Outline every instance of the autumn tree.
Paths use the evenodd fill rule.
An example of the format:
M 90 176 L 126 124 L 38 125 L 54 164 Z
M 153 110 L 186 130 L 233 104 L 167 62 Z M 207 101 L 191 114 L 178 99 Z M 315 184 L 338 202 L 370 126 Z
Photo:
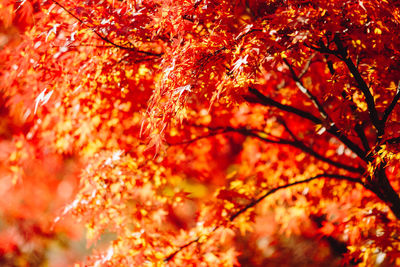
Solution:
M 145 1 L 72 1 L 62 0 L 10 2 L 2 0 L 2 6 L 8 10 L 25 7 L 23 16 L 12 19 L 23 30 L 16 44 L 7 39 L 1 52 L 2 93 L 6 102 L 7 115 L 19 116 L 18 129 L 3 137 L 16 148 L 2 155 L 3 165 L 22 186 L 29 161 L 45 162 L 50 157 L 75 158 L 81 164 L 79 193 L 55 218 L 56 226 L 69 213 L 86 225 L 88 241 L 95 243 L 106 231 L 116 235 L 107 249 L 95 252 L 87 261 L 88 265 L 130 266 L 153 265 L 183 266 L 200 263 L 206 266 L 229 266 L 241 264 L 249 266 L 340 264 L 380 265 L 400 264 L 399 221 L 400 217 L 399 178 L 399 109 L 397 103 L 400 96 L 400 4 L 396 1 L 360 0 L 338 1 L 271 0 L 221 1 L 197 0 Z M 303 255 L 289 259 L 291 245 Z M 308 242 L 310 249 L 293 245 Z M 17 149 L 22 158 L 15 159 Z

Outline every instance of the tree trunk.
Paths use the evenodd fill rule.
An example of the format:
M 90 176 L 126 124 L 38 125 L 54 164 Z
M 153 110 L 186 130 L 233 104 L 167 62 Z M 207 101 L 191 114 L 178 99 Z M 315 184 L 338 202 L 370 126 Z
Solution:
M 400 198 L 396 191 L 394 190 L 389 181 L 385 172 L 384 165 L 380 165 L 375 172 L 375 176 L 373 182 L 373 186 L 372 184 L 373 189 L 379 198 L 383 200 L 390 208 L 393 213 L 396 217 L 396 218 L 400 220 Z

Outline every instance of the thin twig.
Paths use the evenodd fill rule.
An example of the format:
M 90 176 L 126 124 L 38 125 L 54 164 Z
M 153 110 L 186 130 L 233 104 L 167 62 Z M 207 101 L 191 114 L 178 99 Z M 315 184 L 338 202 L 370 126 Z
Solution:
M 288 126 L 283 118 L 278 118 L 278 121 L 285 129 L 293 139 L 294 141 L 298 141 L 298 138 L 296 136 L 291 130 Z
M 200 239 L 203 236 L 198 236 L 197 238 L 181 246 L 176 250 L 164 259 L 164 262 L 168 262 L 172 260 L 175 256 L 177 254 L 184 249 L 194 243 L 197 243 Z
M 146 51 L 138 50 L 137 48 L 133 47 L 129 47 L 118 44 L 114 42 L 108 38 L 104 36 L 99 32 L 95 29 L 91 27 L 85 22 L 80 18 L 73 13 L 68 9 L 61 4 L 56 0 L 50 0 L 54 3 L 61 8 L 71 16 L 81 23 L 83 25 L 94 32 L 100 39 L 109 44 L 117 48 L 124 50 L 133 51 L 142 54 L 150 56 L 160 57 L 164 53 L 154 53 Z
M 212 58 L 217 56 L 224 51 L 228 49 L 231 49 L 227 46 L 222 46 L 214 51 L 209 53 L 198 60 L 198 64 L 199 66 L 197 69 L 196 74 L 197 78 L 203 70 L 204 70 L 205 66 L 209 63 Z M 247 36 L 255 32 L 262 32 L 262 30 L 260 29 L 253 29 L 241 35 L 236 38 L 232 45 L 234 45 L 238 43 Z M 227 72 L 230 73 L 230 70 Z
M 313 53 L 309 58 L 306 63 L 303 69 L 299 75 L 298 76 L 299 81 L 307 72 L 310 67 L 311 63 L 312 63 L 312 59 L 315 57 L 316 53 Z

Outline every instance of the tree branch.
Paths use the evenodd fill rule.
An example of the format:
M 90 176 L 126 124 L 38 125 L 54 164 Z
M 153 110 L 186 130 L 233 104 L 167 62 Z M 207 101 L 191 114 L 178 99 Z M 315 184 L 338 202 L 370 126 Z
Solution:
M 371 188 L 375 189 L 373 192 L 383 201 L 387 204 L 397 219 L 400 219 L 400 198 L 398 194 L 391 185 L 386 174 L 385 169 L 386 163 L 384 159 L 383 162 L 377 168 L 374 173 L 374 178 L 376 178 L 372 180 Z
M 175 256 L 177 254 L 184 249 L 194 243 L 196 243 L 200 240 L 201 236 L 198 236 L 197 238 L 181 246 L 176 250 L 173 253 L 169 254 L 165 259 L 164 257 L 164 262 L 168 262 L 172 260 Z
M 257 90 L 257 89 L 249 87 L 249 92 L 256 96 L 259 101 L 257 102 L 250 99 L 245 99 L 251 102 L 259 103 L 266 106 L 272 106 L 284 111 L 294 114 L 310 121 L 318 125 L 322 125 L 324 124 L 321 120 L 310 113 L 291 106 L 282 104 L 272 99 L 267 97 Z M 357 155 L 361 160 L 367 161 L 365 157 L 365 152 L 360 147 L 345 136 L 341 134 L 340 130 L 333 123 L 326 127 L 328 132 L 337 138 Z
M 351 96 L 349 97 L 344 89 L 342 92 L 342 97 L 350 102 L 350 108 L 357 122 L 354 128 L 363 146 L 366 153 L 368 153 L 369 150 L 370 152 L 370 148 L 368 140 L 364 132 L 364 123 L 358 119 L 357 108 Z M 335 73 L 335 69 L 334 69 L 332 61 L 330 60 L 329 59 L 328 55 L 324 55 L 326 62 L 327 66 L 332 77 Z
M 311 63 L 313 58 L 315 57 L 316 53 L 313 53 L 309 58 L 306 63 L 303 69 L 299 75 L 298 76 L 299 81 L 307 72 L 310 67 Z
M 335 161 L 325 156 L 320 154 L 296 138 L 294 141 L 279 138 L 279 137 L 269 135 L 272 138 L 267 138 L 260 135 L 261 134 L 267 134 L 264 132 L 257 133 L 256 131 L 244 128 L 222 127 L 219 128 L 210 129 L 215 131 L 205 136 L 200 136 L 186 141 L 175 143 L 166 143 L 172 146 L 181 145 L 185 144 L 189 144 L 197 141 L 203 139 L 211 137 L 219 134 L 223 134 L 231 132 L 241 133 L 242 135 L 256 138 L 266 143 L 278 144 L 283 145 L 288 145 L 297 148 L 321 161 L 325 162 L 335 167 L 346 170 L 350 172 L 362 174 L 366 171 L 360 167 L 355 167 Z
M 382 128 L 376 108 L 374 99 L 372 95 L 368 86 L 362 77 L 356 66 L 354 64 L 352 60 L 348 55 L 347 48 L 344 47 L 343 44 L 338 35 L 335 34 L 334 41 L 338 49 L 335 55 L 344 62 L 352 75 L 356 81 L 359 89 L 361 90 L 365 97 L 366 102 L 368 107 L 368 111 L 370 116 L 371 122 L 374 126 L 378 132 L 378 137 L 383 129 Z
M 300 76 L 297 76 L 293 68 L 286 58 L 283 59 L 283 60 L 287 66 L 288 66 L 291 73 L 292 77 L 296 84 L 296 85 L 300 90 L 303 93 L 309 98 L 314 105 L 319 111 L 320 114 L 324 120 L 328 119 L 328 115 L 325 111 L 321 104 L 319 102 L 317 98 L 306 88 L 305 87 L 301 81 L 301 80 Z M 302 77 L 306 72 L 307 67 L 306 69 L 305 67 L 301 75 Z M 311 59 L 309 59 L 308 63 L 308 67 L 310 65 Z
M 298 141 L 298 138 L 296 136 L 290 129 L 286 123 L 284 119 L 280 118 L 278 118 L 278 121 L 285 129 L 293 139 L 294 141 Z
M 378 137 L 383 135 L 383 126 L 377 112 L 375 102 L 373 97 L 370 91 L 368 86 L 362 77 L 356 66 L 348 55 L 347 48 L 344 47 L 339 35 L 336 34 L 333 40 L 337 46 L 337 50 L 332 50 L 328 48 L 325 44 L 321 42 L 318 47 L 313 45 L 305 44 L 305 46 L 321 53 L 334 55 L 335 56 L 345 63 L 347 67 L 357 83 L 357 87 L 361 90 L 366 100 L 371 121 L 377 132 Z
M 71 16 L 74 18 L 87 28 L 93 31 L 100 39 L 114 47 L 124 50 L 132 51 L 135 52 L 149 56 L 161 57 L 160 56 L 164 53 L 154 53 L 146 51 L 141 51 L 134 47 L 129 47 L 118 44 L 114 42 L 108 38 L 104 36 L 99 32 L 91 27 L 85 22 L 61 4 L 56 0 L 51 0 L 52 2 L 61 8 Z
M 266 138 L 263 137 L 256 133 L 250 131 L 246 129 L 234 129 L 232 130 L 243 134 L 247 136 L 251 136 L 256 138 L 267 143 L 272 143 L 285 145 L 289 145 L 299 149 L 304 152 L 316 158 L 317 159 L 327 163 L 338 168 L 339 168 L 352 172 L 362 174 L 366 171 L 364 169 L 360 167 L 356 168 L 333 160 L 326 157 L 320 154 L 314 150 L 310 147 L 309 147 L 302 142 L 298 140 L 292 141 L 278 138 L 278 140 L 274 140 Z
M 348 176 L 336 174 L 320 174 L 313 177 L 298 181 L 284 185 L 276 187 L 270 190 L 260 197 L 254 200 L 233 214 L 229 217 L 229 220 L 232 221 L 241 214 L 253 207 L 270 195 L 282 189 L 284 189 L 297 185 L 310 182 L 317 179 L 321 178 L 332 179 L 343 180 L 351 182 L 360 184 L 364 187 L 366 187 L 366 185 L 360 180 L 362 179 L 355 178 Z
M 395 97 L 393 99 L 389 106 L 385 109 L 383 116 L 381 120 L 382 127 L 384 128 L 387 120 L 394 108 L 398 101 L 400 97 L 400 82 L 399 80 L 398 84 Z
M 337 174 L 320 174 L 313 177 L 284 185 L 276 187 L 270 190 L 258 198 L 252 201 L 246 205 L 238 211 L 230 215 L 228 220 L 232 222 L 240 215 L 256 205 L 266 198 L 279 190 L 284 189 L 301 184 L 307 183 L 320 178 L 342 180 L 360 184 L 366 187 L 364 183 L 359 179 L 348 176 L 341 175 Z M 176 255 L 184 249 L 195 243 L 199 242 L 202 235 L 181 246 L 176 250 L 172 253 L 165 257 L 164 262 L 168 262 L 172 260 Z M 224 223 L 219 223 L 210 233 L 210 234 L 214 232 Z
M 223 130 L 225 131 L 218 131 L 212 132 L 206 135 L 196 137 L 192 139 L 182 141 L 173 143 L 171 143 L 167 141 L 166 142 L 167 145 L 170 146 L 188 145 L 192 143 L 196 142 L 200 140 L 205 139 L 218 135 L 230 132 L 233 132 L 231 131 Z
M 322 43 L 321 42 L 321 46 L 317 46 L 305 43 L 304 42 L 304 46 L 305 46 L 315 51 L 319 52 L 323 54 L 329 54 L 337 56 L 336 51 L 332 50 L 327 47 Z
M 357 106 L 355 105 L 353 100 L 352 97 L 347 95 L 347 94 L 343 89 L 342 93 L 342 97 L 350 102 L 350 108 L 353 114 L 355 121 L 356 119 L 356 124 L 354 128 L 366 152 L 370 151 L 370 148 L 368 140 L 364 132 L 364 128 L 363 123 L 358 117 L 359 117 L 357 113 Z
M 305 87 L 301 81 L 301 77 L 305 75 L 306 72 L 310 65 L 311 59 L 316 55 L 314 54 L 313 54 L 308 61 L 306 65 L 303 70 L 299 76 L 297 76 L 295 71 L 291 65 L 285 57 L 283 60 L 287 66 L 288 66 L 291 73 L 292 77 L 300 91 L 306 95 L 312 102 L 317 109 L 318 109 L 320 114 L 323 119 L 328 121 L 329 122 L 333 122 L 332 120 L 319 102 L 317 98 L 306 88 Z M 355 130 L 360 139 L 365 150 L 365 151 L 369 151 L 370 150 L 369 145 L 364 132 L 363 133 L 362 125 L 357 123 L 355 127 Z M 357 109 L 353 109 L 353 104 L 351 107 L 354 112 Z M 346 94 L 345 92 L 342 93 Z
M 357 134 L 357 135 L 361 141 L 364 148 L 367 153 L 369 152 L 371 148 L 370 149 L 369 143 L 364 131 L 364 127 L 362 123 L 363 122 L 356 122 L 356 124 L 354 128 Z
M 217 49 L 213 52 L 211 52 L 199 59 L 197 65 L 199 66 L 196 71 L 196 76 L 200 76 L 199 75 L 203 70 L 208 63 L 209 63 L 212 58 L 218 55 L 222 52 L 230 48 L 226 45 L 227 46 L 223 46 Z M 262 32 L 262 30 L 260 29 L 252 29 L 247 32 L 236 37 L 234 40 L 233 44 L 236 44 L 247 36 L 255 32 Z
M 388 139 L 383 142 L 385 144 L 399 144 L 400 142 L 400 137 L 394 137 L 389 139 Z
M 321 120 L 315 116 L 308 112 L 299 109 L 288 105 L 282 104 L 272 99 L 267 97 L 255 88 L 249 87 L 248 89 L 250 93 L 251 93 L 257 97 L 259 101 L 255 102 L 250 99 L 248 99 L 244 98 L 249 102 L 259 103 L 266 106 L 272 106 L 284 111 L 291 113 L 306 119 L 314 123 L 315 124 L 323 124 Z
M 363 79 L 357 68 L 349 57 L 347 57 L 343 59 L 343 60 L 352 74 L 356 81 L 360 90 L 362 91 L 365 97 L 368 108 L 368 110 L 370 117 L 372 123 L 379 133 L 381 126 L 378 115 L 375 105 L 374 99 L 370 91 L 368 86 Z

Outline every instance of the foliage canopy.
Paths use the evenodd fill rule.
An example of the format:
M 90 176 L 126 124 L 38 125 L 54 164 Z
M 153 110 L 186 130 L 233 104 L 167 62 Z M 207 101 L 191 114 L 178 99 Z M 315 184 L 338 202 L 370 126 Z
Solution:
M 1 51 L 1 70 L 2 115 L 1 135 L 3 183 L 19 187 L 45 188 L 43 200 L 33 204 L 38 215 L 52 198 L 60 199 L 58 210 L 72 193 L 60 197 L 61 189 L 56 192 L 50 188 L 69 178 L 71 189 L 78 174 L 80 183 L 78 191 L 56 218 L 48 215 L 58 225 L 70 225 L 62 218 L 71 213 L 86 225 L 88 241 L 95 242 L 106 230 L 115 233 L 116 237 L 104 251 L 100 250 L 89 257 L 87 264 L 97 266 L 178 265 L 230 266 L 239 264 L 261 266 L 281 256 L 280 263 L 307 265 L 336 260 L 362 265 L 400 263 L 399 219 L 400 215 L 399 180 L 399 109 L 397 103 L 400 96 L 400 4 L 392 0 L 305 1 L 301 0 L 240 0 L 234 1 L 184 0 L 102 1 L 34 0 L 18 2 L 2 0 Z M 284 262 L 282 244 L 296 238 L 310 240 L 332 253 L 312 253 L 312 249 L 297 247 L 305 256 Z M 67 177 L 53 177 L 68 160 L 76 167 Z M 12 209 L 16 204 L 10 204 L 2 216 L 15 219 Z M 38 196 L 21 194 L 8 197 L 34 199 Z M 44 230 L 50 219 L 35 222 Z

